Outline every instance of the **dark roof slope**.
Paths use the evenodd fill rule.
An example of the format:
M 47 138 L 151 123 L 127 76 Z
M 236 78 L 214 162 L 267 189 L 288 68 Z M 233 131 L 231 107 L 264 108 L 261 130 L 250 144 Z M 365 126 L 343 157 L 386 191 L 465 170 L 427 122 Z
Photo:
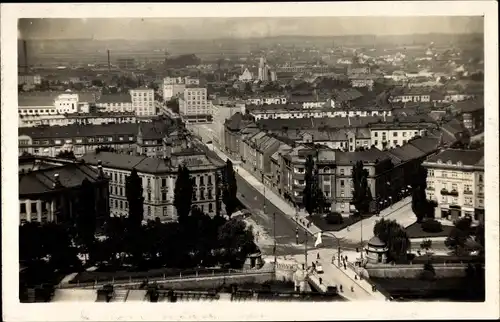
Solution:
M 18 128 L 18 135 L 25 135 L 29 136 L 33 139 L 65 138 L 84 137 L 104 136 L 109 135 L 136 135 L 138 130 L 137 124 L 133 123 L 122 123 L 120 124 L 82 125 L 78 124 L 73 124 L 65 126 L 50 126 L 28 127 L 24 127 Z
M 426 162 L 436 162 L 439 160 L 443 163 L 450 161 L 454 164 L 456 164 L 460 161 L 464 165 L 474 166 L 475 165 L 484 165 L 484 152 L 479 150 L 469 150 L 451 149 L 447 149 L 429 158 Z

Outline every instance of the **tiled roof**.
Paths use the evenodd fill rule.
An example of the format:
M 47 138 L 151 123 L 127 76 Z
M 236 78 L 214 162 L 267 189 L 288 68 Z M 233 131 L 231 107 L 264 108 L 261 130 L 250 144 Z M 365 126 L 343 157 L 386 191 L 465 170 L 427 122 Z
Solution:
M 67 188 L 79 187 L 85 178 L 92 182 L 98 181 L 98 172 L 85 164 L 72 163 L 64 165 L 26 173 L 19 175 L 19 195 L 41 194 L 53 191 L 53 186 L 55 182 L 55 174 L 59 174 L 59 180 L 62 187 Z
M 130 103 L 132 102 L 131 97 L 129 93 L 117 93 L 115 94 L 105 94 L 100 97 L 97 101 L 97 103 Z
M 226 128 L 230 130 L 235 131 L 241 130 L 244 126 L 245 122 L 247 124 L 253 120 L 251 116 L 249 115 L 244 115 L 239 112 L 234 113 L 229 119 L 226 119 L 225 124 Z
M 133 123 L 122 123 L 120 124 L 83 125 L 73 124 L 65 126 L 50 126 L 28 127 L 24 127 L 18 128 L 18 134 L 30 136 L 34 140 L 41 139 L 58 138 L 62 139 L 66 138 L 83 137 L 88 137 L 112 135 L 136 135 L 138 130 L 137 124 Z
M 439 159 L 441 162 L 445 164 L 450 160 L 455 166 L 458 162 L 462 162 L 463 165 L 474 166 L 484 166 L 484 151 L 476 150 L 447 149 L 439 153 L 428 158 L 426 162 L 433 163 L 437 163 Z
M 390 159 L 387 153 L 381 151 L 376 148 L 372 148 L 363 151 L 347 152 L 336 152 L 336 158 L 337 164 L 343 165 L 344 164 L 346 165 L 353 164 L 358 161 L 362 160 L 365 163 L 375 163 L 380 162 L 384 160 Z
M 222 164 L 216 164 L 207 158 L 206 155 L 199 151 L 194 151 L 188 155 L 172 155 L 171 159 L 166 160 L 158 158 L 151 158 L 143 156 L 139 156 L 109 152 L 89 153 L 83 156 L 82 158 L 87 164 L 96 165 L 101 160 L 103 168 L 110 168 L 130 171 L 135 168 L 138 172 L 154 174 L 157 173 L 162 173 L 175 172 L 180 164 L 185 164 L 189 169 L 194 171 L 205 168 L 218 167 Z
M 469 113 L 482 110 L 484 113 L 484 101 L 476 99 L 474 100 L 467 100 L 459 102 L 453 103 L 454 107 L 461 113 Z
M 351 101 L 353 101 L 363 97 L 363 94 L 357 90 L 349 88 L 350 89 L 336 90 L 335 90 L 332 96 L 333 96 L 334 100 L 342 102 Z
M 417 138 L 409 140 L 408 144 L 413 146 L 425 153 L 430 153 L 438 149 L 440 142 L 439 138 L 431 137 L 420 137 L 422 138 Z
M 423 156 L 424 154 L 422 151 L 415 147 L 409 144 L 407 144 L 400 147 L 392 149 L 386 152 L 395 156 L 400 160 L 403 161 L 408 161 L 413 159 L 417 159 Z

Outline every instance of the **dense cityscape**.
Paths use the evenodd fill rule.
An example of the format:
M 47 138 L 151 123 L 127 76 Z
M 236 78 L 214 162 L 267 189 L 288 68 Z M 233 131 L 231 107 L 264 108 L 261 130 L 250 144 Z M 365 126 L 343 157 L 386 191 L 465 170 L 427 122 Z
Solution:
M 18 39 L 19 242 L 20 302 L 171 302 L 191 300 L 212 301 L 485 301 L 485 262 L 484 69 L 483 34 L 443 34 L 437 33 L 400 36 L 279 36 L 255 38 L 188 40 L 156 40 Z

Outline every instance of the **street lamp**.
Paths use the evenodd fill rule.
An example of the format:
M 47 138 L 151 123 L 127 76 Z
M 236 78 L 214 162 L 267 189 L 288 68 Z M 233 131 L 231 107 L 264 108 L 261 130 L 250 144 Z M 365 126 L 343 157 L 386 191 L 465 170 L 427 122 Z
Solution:
M 332 237 L 337 241 L 338 253 L 337 259 L 338 263 L 338 266 L 340 269 L 341 265 L 341 250 L 340 241 L 333 233 L 329 232 L 321 232 L 320 234 Z M 333 259 L 332 262 L 333 264 Z

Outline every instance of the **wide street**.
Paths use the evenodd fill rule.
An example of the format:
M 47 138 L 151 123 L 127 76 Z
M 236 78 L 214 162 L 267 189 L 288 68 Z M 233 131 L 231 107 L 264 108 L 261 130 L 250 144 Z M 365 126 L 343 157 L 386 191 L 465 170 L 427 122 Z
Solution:
M 290 215 L 283 214 L 283 211 L 264 198 L 263 194 L 258 191 L 237 173 L 236 176 L 238 191 L 238 198 L 245 207 L 252 212 L 251 220 L 257 225 L 261 227 L 269 238 L 276 236 L 276 255 L 289 255 L 303 253 L 305 249 L 306 232 L 290 218 Z M 192 129 L 195 134 L 202 138 L 204 143 L 211 140 L 210 133 L 210 129 L 205 125 L 197 125 L 196 130 Z M 323 236 L 322 248 L 337 248 L 337 242 L 333 237 Z M 359 245 L 358 243 L 345 240 L 340 240 L 341 247 L 347 249 L 353 249 Z M 263 254 L 268 255 L 273 253 L 273 244 L 267 244 L 265 245 L 259 245 Z M 222 160 L 219 155 L 203 144 L 204 147 L 210 157 L 224 162 L 227 160 Z M 308 234 L 307 241 L 307 247 L 313 249 L 316 236 Z M 298 243 L 297 245 L 296 232 L 298 228 Z M 275 224 L 272 220 L 275 213 Z M 272 232 L 275 225 L 276 233 Z

